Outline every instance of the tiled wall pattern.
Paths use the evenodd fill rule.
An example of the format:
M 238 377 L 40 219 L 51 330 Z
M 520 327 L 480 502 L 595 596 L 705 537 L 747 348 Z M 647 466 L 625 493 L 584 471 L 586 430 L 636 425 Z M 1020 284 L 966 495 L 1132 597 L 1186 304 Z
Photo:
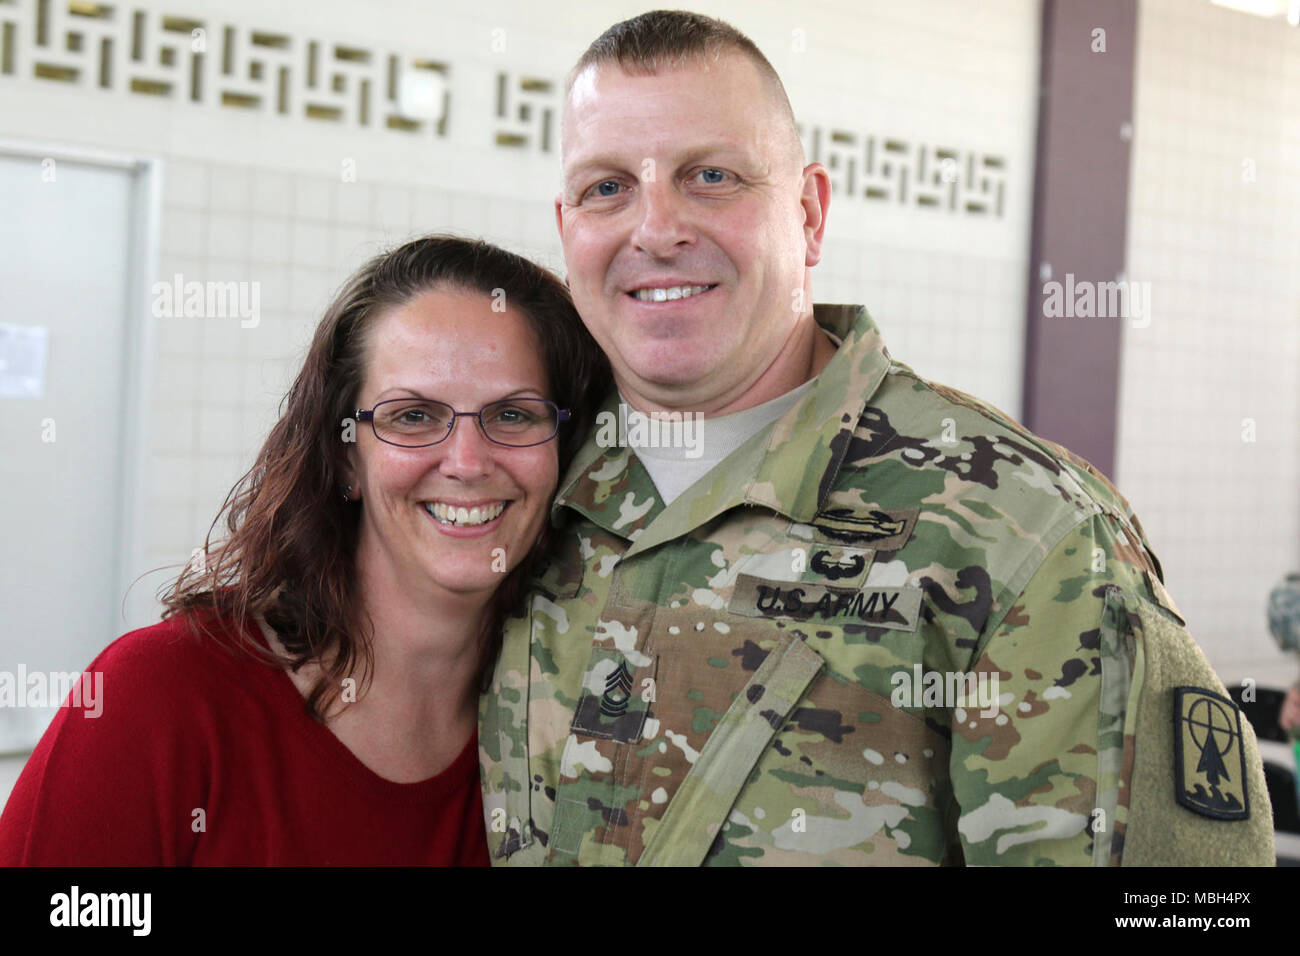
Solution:
M 553 100 L 569 66 L 601 28 L 649 6 L 630 0 L 533 4 L 495 0 L 457 7 L 406 0 L 333 0 L 304 6 L 290 0 L 223 0 L 219 7 L 194 0 L 133 0 L 113 6 L 123 15 L 146 14 L 151 76 L 167 80 L 162 45 L 183 42 L 189 21 L 208 17 L 209 70 L 217 69 L 222 35 L 213 25 L 236 24 L 244 33 L 332 42 L 445 67 L 451 93 L 441 132 L 362 124 L 354 105 L 339 119 L 304 113 L 306 80 L 294 80 L 295 109 L 279 111 L 268 79 L 291 55 L 266 42 L 260 82 L 243 81 L 265 99 L 258 108 L 224 105 L 212 90 L 196 103 L 182 75 L 172 97 L 99 86 L 97 65 L 76 83 L 27 76 L 28 49 L 0 82 L 0 137 L 119 150 L 165 160 L 159 280 L 258 281 L 262 316 L 256 328 L 242 328 L 237 318 L 153 318 L 143 306 L 138 321 L 154 323 L 155 353 L 149 391 L 145 549 L 139 570 L 183 562 L 200 542 L 230 485 L 248 468 L 331 292 L 364 257 L 415 232 L 447 230 L 486 237 L 563 269 L 551 204 L 558 182 L 558 145 L 553 130 L 548 151 L 539 121 L 548 94 L 532 80 L 551 83 Z M 1020 399 L 1025 264 L 1031 199 L 1039 5 L 1031 0 L 789 3 L 719 0 L 690 6 L 732 21 L 763 47 L 783 77 L 810 148 L 821 150 L 842 185 L 830 208 L 827 254 L 813 277 L 817 300 L 867 303 L 883 329 L 892 352 L 920 373 L 975 393 L 1016 415 Z M 153 614 L 147 597 L 167 575 L 153 574 L 137 587 L 131 605 L 142 624 Z M 942 171 L 945 158 L 967 180 L 949 196 Z M 0 10 L 12 14 L 31 0 L 6 0 Z M 927 176 L 934 202 L 915 200 Z M 394 106 L 376 92 L 375 111 Z M 172 63 L 193 62 L 185 50 Z
M 1277 651 L 1268 635 L 1265 608 L 1268 590 L 1285 572 L 1300 569 L 1300 29 L 1187 0 L 1142 0 L 1140 14 L 1128 257 L 1129 277 L 1152 283 L 1152 320 L 1149 328 L 1125 328 L 1117 479 L 1138 512 L 1167 572 L 1167 583 L 1197 638 L 1228 684 L 1249 676 L 1264 685 L 1286 686 L 1300 671 L 1296 660 Z

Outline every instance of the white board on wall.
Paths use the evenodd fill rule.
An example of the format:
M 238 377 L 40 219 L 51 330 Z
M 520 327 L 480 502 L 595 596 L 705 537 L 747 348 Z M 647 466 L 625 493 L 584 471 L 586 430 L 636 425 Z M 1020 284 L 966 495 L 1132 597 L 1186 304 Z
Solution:
M 0 152 L 0 328 L 8 328 L 6 354 L 29 374 L 40 368 L 39 385 L 0 398 L 0 565 L 0 752 L 30 750 L 48 724 L 67 689 L 66 673 L 83 671 L 98 652 L 117 635 L 124 420 L 126 387 L 124 372 L 130 266 L 133 170 Z

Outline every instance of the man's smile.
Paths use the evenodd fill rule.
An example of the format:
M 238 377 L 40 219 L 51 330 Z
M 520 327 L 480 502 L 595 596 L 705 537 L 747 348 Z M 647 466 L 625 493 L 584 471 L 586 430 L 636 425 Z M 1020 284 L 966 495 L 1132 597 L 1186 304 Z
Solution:
M 677 285 L 645 287 L 629 291 L 628 295 L 642 302 L 661 302 L 688 298 L 705 293 L 717 287 L 715 283 L 701 285 Z

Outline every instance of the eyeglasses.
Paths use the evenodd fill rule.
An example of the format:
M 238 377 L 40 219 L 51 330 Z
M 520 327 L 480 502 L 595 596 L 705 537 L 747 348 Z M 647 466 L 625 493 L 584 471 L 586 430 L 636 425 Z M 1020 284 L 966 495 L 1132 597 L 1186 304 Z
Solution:
M 560 422 L 570 419 L 570 412 L 547 400 L 531 398 L 510 399 L 492 403 L 475 412 L 458 412 L 452 406 L 436 401 L 412 398 L 384 400 L 368 410 L 357 409 L 355 415 L 357 422 L 370 422 L 375 435 L 380 441 L 400 447 L 415 448 L 438 444 L 450 437 L 458 417 L 475 417 L 482 433 L 490 441 L 508 447 L 529 447 L 550 441 L 557 435 Z

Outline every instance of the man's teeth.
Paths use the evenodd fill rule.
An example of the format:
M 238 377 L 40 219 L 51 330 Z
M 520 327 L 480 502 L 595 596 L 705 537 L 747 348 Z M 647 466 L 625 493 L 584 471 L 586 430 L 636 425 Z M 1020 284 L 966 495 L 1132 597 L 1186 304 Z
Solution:
M 435 503 L 425 503 L 424 507 L 436 519 L 442 522 L 459 526 L 481 525 L 492 521 L 504 511 L 507 503 L 501 502 L 468 508 L 453 506 L 437 502 Z
M 663 288 L 647 288 L 635 290 L 633 294 L 637 300 L 659 302 L 687 298 L 709 290 L 712 285 L 695 285 L 693 286 L 679 286 Z

